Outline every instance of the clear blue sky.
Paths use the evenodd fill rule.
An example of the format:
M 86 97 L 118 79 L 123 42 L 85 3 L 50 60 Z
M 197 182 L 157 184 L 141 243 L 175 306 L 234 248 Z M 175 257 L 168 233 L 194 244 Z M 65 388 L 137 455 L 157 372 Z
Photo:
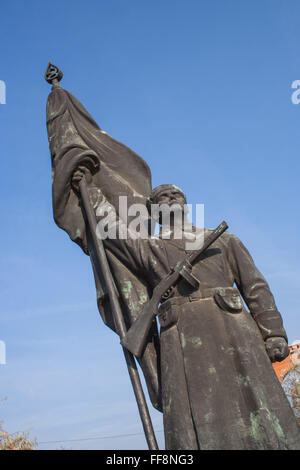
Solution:
M 204 203 L 206 227 L 215 227 L 223 218 L 246 245 L 269 282 L 284 320 L 290 342 L 300 338 L 300 302 L 298 295 L 300 282 L 299 237 L 299 180 L 300 106 L 291 103 L 292 81 L 300 79 L 299 28 L 300 3 L 296 1 L 268 0 L 150 0 L 54 0 L 50 2 L 5 0 L 1 3 L 0 58 L 0 77 L 7 85 L 7 104 L 0 105 L 1 203 L 1 298 L 0 337 L 7 345 L 7 364 L 0 366 L 1 381 L 0 396 L 9 398 L 0 405 L 0 417 L 8 431 L 26 430 L 41 443 L 39 448 L 109 449 L 146 448 L 131 388 L 117 337 L 103 325 L 96 308 L 94 283 L 88 257 L 53 223 L 51 199 L 51 169 L 45 122 L 45 103 L 51 87 L 42 79 L 48 60 L 56 64 L 64 71 L 63 86 L 74 94 L 86 107 L 102 128 L 140 154 L 151 167 L 154 185 L 171 182 L 183 187 L 190 203 Z M 161 448 L 163 443 L 161 415 L 153 411 L 153 418 Z M 141 433 L 134 436 L 44 444 L 48 442 Z

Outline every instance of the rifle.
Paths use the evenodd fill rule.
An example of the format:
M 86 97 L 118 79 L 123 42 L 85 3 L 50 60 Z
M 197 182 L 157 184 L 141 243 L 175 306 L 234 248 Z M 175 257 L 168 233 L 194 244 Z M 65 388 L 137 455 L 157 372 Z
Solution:
M 227 223 L 224 220 L 205 240 L 201 249 L 192 251 L 168 273 L 166 277 L 154 288 L 152 297 L 148 303 L 144 307 L 141 313 L 128 330 L 121 340 L 121 344 L 133 354 L 139 358 L 142 354 L 145 343 L 154 318 L 157 313 L 159 304 L 162 298 L 168 297 L 177 283 L 183 278 L 194 288 L 199 287 L 199 280 L 192 274 L 191 270 L 193 264 L 207 248 L 221 236 L 228 227 Z

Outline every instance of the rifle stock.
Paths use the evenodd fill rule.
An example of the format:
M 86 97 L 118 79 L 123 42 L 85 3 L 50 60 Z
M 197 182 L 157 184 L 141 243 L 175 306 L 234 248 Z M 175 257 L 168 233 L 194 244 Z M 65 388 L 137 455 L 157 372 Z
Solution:
M 121 340 L 121 344 L 128 350 L 137 357 L 141 357 L 149 331 L 152 325 L 153 320 L 158 311 L 158 306 L 162 297 L 170 288 L 174 287 L 179 280 L 184 277 L 184 269 L 187 264 L 195 262 L 198 257 L 218 238 L 219 238 L 228 227 L 227 223 L 224 220 L 206 239 L 201 249 L 191 252 L 181 263 L 168 273 L 166 277 L 155 287 L 150 301 L 146 304 L 138 317 Z
M 121 340 L 121 344 L 133 354 L 137 357 L 141 356 L 150 329 L 158 307 L 154 306 L 152 301 L 145 305 L 142 311 L 139 316 L 135 321 L 132 326 L 128 331 L 126 335 Z

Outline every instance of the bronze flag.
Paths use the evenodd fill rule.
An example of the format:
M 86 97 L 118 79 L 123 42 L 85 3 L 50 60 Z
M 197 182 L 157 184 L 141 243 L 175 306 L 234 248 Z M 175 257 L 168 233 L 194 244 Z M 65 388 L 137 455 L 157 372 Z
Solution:
M 105 324 L 115 331 L 115 327 L 103 281 L 95 267 L 96 262 L 90 242 L 78 197 L 71 184 L 73 174 L 80 164 L 87 166 L 93 175 L 92 191 L 90 197 L 95 207 L 97 203 L 97 188 L 101 188 L 101 192 L 118 213 L 119 196 L 127 196 L 129 205 L 136 203 L 145 203 L 151 191 L 151 172 L 146 162 L 132 150 L 112 137 L 100 128 L 80 102 L 69 92 L 61 87 L 56 80 L 47 101 L 47 127 L 52 164 L 53 213 L 56 224 L 68 233 L 71 239 L 79 245 L 85 253 L 90 255 L 95 277 L 99 312 Z M 125 322 L 128 328 L 137 317 L 143 306 L 149 299 L 149 293 L 145 282 L 137 277 L 111 253 L 106 253 L 119 295 Z M 140 362 L 145 378 L 152 404 L 160 410 L 159 347 L 157 326 L 154 322 L 148 342 Z

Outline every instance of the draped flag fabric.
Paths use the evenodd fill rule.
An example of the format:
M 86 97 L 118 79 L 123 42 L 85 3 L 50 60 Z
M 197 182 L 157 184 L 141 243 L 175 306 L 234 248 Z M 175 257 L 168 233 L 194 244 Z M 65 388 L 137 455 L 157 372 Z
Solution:
M 117 141 L 101 129 L 78 100 L 73 95 L 56 84 L 49 95 L 47 103 L 47 127 L 52 163 L 53 212 L 55 221 L 59 227 L 66 231 L 72 240 L 81 246 L 84 252 L 90 255 L 95 277 L 98 305 L 104 323 L 115 331 L 115 327 L 105 289 L 105 285 L 98 269 L 78 196 L 72 187 L 71 182 L 73 173 L 81 163 L 88 167 L 93 175 L 93 188 L 99 188 L 109 203 L 113 205 L 118 213 L 119 196 L 128 196 L 128 208 L 131 204 L 138 203 L 146 204 L 146 200 L 151 191 L 151 172 L 145 161 L 129 148 Z M 118 290 L 125 322 L 128 328 L 138 315 L 144 305 L 149 299 L 149 292 L 146 284 L 132 273 L 115 257 L 111 253 L 107 253 L 109 262 L 116 286 Z M 140 363 L 145 377 L 150 397 L 154 406 L 159 408 L 159 352 L 157 326 L 153 324 L 152 333 Z M 130 285 L 130 295 L 127 294 Z

